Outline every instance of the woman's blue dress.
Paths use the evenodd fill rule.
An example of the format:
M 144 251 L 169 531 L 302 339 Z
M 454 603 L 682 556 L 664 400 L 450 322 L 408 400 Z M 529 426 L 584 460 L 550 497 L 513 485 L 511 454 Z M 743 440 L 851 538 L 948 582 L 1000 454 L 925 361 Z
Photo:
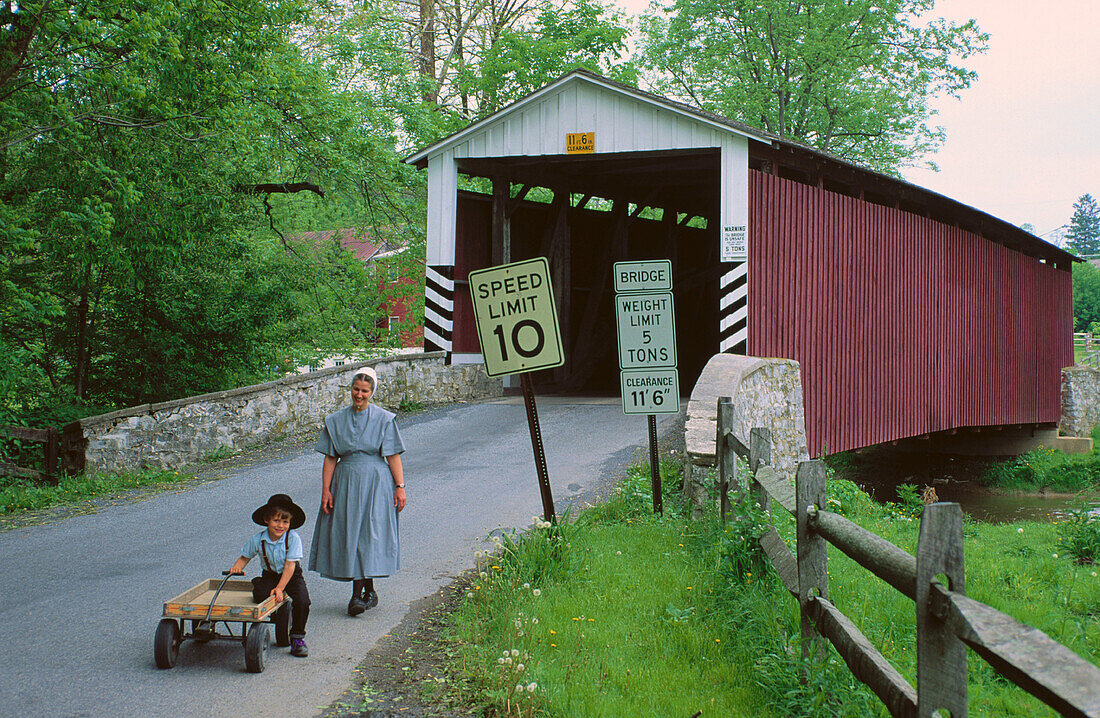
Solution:
M 398 514 L 394 505 L 394 479 L 385 458 L 405 451 L 393 413 L 369 403 L 361 413 L 348 406 L 328 416 L 315 448 L 319 453 L 339 458 L 330 487 L 334 502 L 333 510 L 327 514 L 319 510 L 310 550 L 309 569 L 331 579 L 342 580 L 388 576 L 400 569 L 400 550 Z

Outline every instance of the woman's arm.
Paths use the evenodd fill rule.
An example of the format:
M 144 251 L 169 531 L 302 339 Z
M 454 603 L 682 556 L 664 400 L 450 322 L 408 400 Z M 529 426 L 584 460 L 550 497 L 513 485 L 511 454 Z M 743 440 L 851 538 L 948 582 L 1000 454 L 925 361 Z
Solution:
M 404 485 L 403 468 L 400 455 L 395 454 L 385 458 L 387 459 L 395 485 L 394 501 L 395 507 L 398 512 L 402 511 L 407 502 Z
M 324 513 L 329 514 L 333 508 L 334 503 L 331 491 L 331 485 L 336 465 L 338 461 L 337 457 L 330 456 L 326 455 L 324 461 L 322 469 L 322 485 L 321 508 Z

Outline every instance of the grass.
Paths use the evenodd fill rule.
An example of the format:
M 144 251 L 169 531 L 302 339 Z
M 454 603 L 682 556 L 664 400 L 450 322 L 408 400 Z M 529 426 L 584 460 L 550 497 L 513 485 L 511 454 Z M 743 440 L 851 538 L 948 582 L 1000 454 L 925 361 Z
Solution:
M 981 476 L 981 483 L 996 488 L 1021 491 L 1033 491 L 1046 490 L 1065 493 L 1072 493 L 1100 489 L 1100 427 L 1093 429 L 1094 450 L 1088 454 L 1067 454 L 1060 450 L 1044 447 L 1039 447 L 1011 460 L 992 465 Z
M 729 716 L 886 716 L 885 708 L 849 672 L 831 648 L 824 661 L 807 666 L 800 657 L 797 606 L 762 557 L 755 540 L 767 522 L 756 507 L 737 504 L 724 526 L 713 515 L 695 523 L 684 518 L 674 489 L 679 484 L 674 464 L 664 463 L 666 517 L 649 515 L 648 467 L 634 466 L 614 498 L 550 528 L 537 523 L 524 533 L 498 537 L 491 552 L 477 557 L 479 574 L 462 607 L 453 616 L 449 636 L 457 680 L 487 715 L 552 716 L 716 715 Z M 1080 561 L 1068 545 L 1080 527 L 1048 523 L 982 524 L 966 522 L 967 594 L 1043 631 L 1094 663 L 1100 660 L 1100 585 L 1095 564 Z M 916 680 L 913 603 L 830 546 L 829 595 L 912 684 Z M 881 507 L 849 481 L 831 481 L 829 507 L 911 552 L 916 550 L 920 508 L 905 504 Z M 977 716 L 1055 715 L 970 654 L 970 714 Z M 793 543 L 793 519 L 781 512 L 775 527 Z M 1100 532 L 1095 520 L 1086 531 L 1085 549 Z
M 64 476 L 56 486 L 10 477 L 0 477 L 0 515 L 13 514 L 65 505 L 145 487 L 161 487 L 185 481 L 194 478 L 189 474 L 181 474 L 177 471 L 157 470 L 135 472 Z

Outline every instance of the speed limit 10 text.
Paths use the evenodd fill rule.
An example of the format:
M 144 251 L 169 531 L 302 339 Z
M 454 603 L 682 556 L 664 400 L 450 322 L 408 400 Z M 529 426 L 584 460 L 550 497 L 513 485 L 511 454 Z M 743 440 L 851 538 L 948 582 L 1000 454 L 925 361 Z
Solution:
M 486 305 L 489 319 L 495 319 L 538 311 L 539 294 L 527 294 L 539 289 L 544 281 L 542 275 L 537 273 L 529 273 L 503 279 L 496 279 L 478 284 L 475 289 L 478 298 L 491 301 Z

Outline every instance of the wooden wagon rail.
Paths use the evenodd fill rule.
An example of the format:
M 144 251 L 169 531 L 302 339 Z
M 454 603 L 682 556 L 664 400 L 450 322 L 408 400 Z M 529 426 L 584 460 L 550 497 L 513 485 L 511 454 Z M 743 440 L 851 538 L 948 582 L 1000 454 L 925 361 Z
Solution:
M 895 716 L 932 716 L 938 710 L 959 718 L 967 715 L 967 646 L 1005 678 L 1064 715 L 1100 718 L 1100 669 L 1042 632 L 965 595 L 962 512 L 957 503 L 935 503 L 924 507 L 916 556 L 833 512 L 825 510 L 826 469 L 820 461 L 801 461 L 793 483 L 770 467 L 770 433 L 765 429 L 751 429 L 748 448 L 733 434 L 732 403 L 727 396 L 718 399 L 716 443 L 720 503 L 723 520 L 728 507 L 728 490 L 750 491 L 761 507 L 770 512 L 774 502 L 796 517 L 797 547 L 793 554 L 773 526 L 759 541 L 785 587 L 799 601 L 803 656 L 814 656 L 821 637 L 830 641 L 855 677 L 868 686 Z M 913 688 L 829 598 L 826 565 L 826 543 L 831 544 L 915 603 L 917 658 L 917 687 Z M 749 487 L 736 483 L 735 463 L 738 456 L 746 462 L 753 477 Z M 946 576 L 946 587 L 936 577 Z
M 39 479 L 51 484 L 56 485 L 58 481 L 58 465 L 60 453 L 60 442 L 59 433 L 56 428 L 39 429 L 20 426 L 0 426 L 0 437 L 4 436 L 15 439 L 43 443 L 45 472 L 23 467 L 7 462 L 0 461 L 0 475 L 12 475 L 25 478 Z

